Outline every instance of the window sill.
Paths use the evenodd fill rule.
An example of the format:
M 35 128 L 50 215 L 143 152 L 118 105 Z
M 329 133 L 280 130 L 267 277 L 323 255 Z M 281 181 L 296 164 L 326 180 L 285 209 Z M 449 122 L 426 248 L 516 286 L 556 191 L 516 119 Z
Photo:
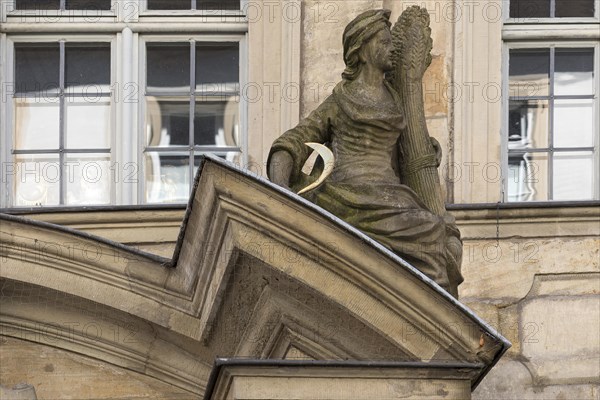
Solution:
M 569 202 L 550 202 L 463 204 L 455 204 L 447 205 L 447 209 L 455 217 L 464 240 L 493 240 L 500 239 L 594 237 L 600 235 L 600 201 L 573 201 Z
M 522 41 L 527 40 L 595 40 L 600 39 L 600 22 L 589 22 L 576 24 L 572 23 L 540 23 L 532 24 L 524 23 L 517 24 L 505 23 L 502 29 L 502 39 L 505 41 L 518 40 Z

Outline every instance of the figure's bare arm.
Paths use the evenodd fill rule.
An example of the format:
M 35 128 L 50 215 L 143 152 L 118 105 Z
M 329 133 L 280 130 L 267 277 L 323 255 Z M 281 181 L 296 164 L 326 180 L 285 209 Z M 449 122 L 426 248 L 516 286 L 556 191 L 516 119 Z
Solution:
M 293 158 L 288 152 L 283 150 L 280 150 L 273 153 L 271 157 L 271 161 L 268 170 L 268 175 L 271 181 L 276 184 L 289 189 L 290 187 L 290 181 L 293 165 Z
M 267 171 L 269 179 L 273 182 L 288 189 L 295 184 L 295 179 L 301 174 L 300 170 L 312 150 L 305 142 L 324 143 L 330 140 L 330 119 L 335 113 L 335 102 L 329 97 L 314 111 L 294 128 L 287 131 L 275 141 L 271 149 L 268 161 Z

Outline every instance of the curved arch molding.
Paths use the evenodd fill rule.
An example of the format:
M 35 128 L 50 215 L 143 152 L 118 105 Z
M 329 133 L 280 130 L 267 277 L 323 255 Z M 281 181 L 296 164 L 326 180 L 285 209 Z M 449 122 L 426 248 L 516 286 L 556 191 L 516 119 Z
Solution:
M 172 259 L 147 254 L 114 242 L 60 226 L 4 214 L 0 215 L 0 275 L 2 279 L 2 306 L 0 314 L 1 334 L 51 345 L 125 367 L 195 393 L 204 393 L 215 357 L 278 359 L 299 355 L 316 360 L 355 360 L 459 362 L 475 366 L 479 372 L 471 375 L 474 388 L 511 344 L 423 274 L 376 242 L 330 214 L 295 195 L 216 158 L 206 157 L 200 166 Z

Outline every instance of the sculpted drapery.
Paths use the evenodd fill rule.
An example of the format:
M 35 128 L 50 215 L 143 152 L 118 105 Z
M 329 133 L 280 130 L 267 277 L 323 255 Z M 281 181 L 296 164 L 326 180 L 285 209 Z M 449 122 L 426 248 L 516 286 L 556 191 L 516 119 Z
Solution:
M 461 250 L 460 235 L 451 218 L 435 215 L 415 192 L 400 181 L 402 165 L 399 161 L 402 152 L 398 138 L 407 127 L 399 95 L 383 77 L 383 72 L 391 67 L 389 63 L 391 41 L 389 27 L 389 10 L 376 10 L 362 14 L 349 24 L 344 34 L 344 56 L 347 67 L 340 82 L 326 100 L 296 127 L 286 132 L 273 143 L 268 162 L 270 179 L 297 192 L 311 179 L 300 171 L 312 151 L 305 143 L 314 142 L 328 144 L 335 158 L 335 165 L 332 172 L 321 186 L 303 196 L 364 232 L 397 253 L 455 296 L 462 278 L 459 273 Z M 369 68 L 376 73 L 369 81 Z

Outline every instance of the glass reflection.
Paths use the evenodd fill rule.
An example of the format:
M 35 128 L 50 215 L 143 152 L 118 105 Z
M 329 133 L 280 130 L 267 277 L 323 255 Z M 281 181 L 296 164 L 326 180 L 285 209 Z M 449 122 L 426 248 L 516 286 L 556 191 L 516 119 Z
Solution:
M 102 102 L 88 102 L 81 98 L 72 98 L 67 100 L 65 104 L 66 130 L 66 147 L 70 149 L 79 149 L 110 148 L 111 144 L 111 110 L 109 98 Z
M 191 0 L 148 0 L 147 4 L 148 10 L 191 10 Z
M 197 0 L 197 10 L 240 10 L 240 0 Z
M 58 99 L 54 98 L 52 102 L 47 101 L 45 102 L 40 99 L 27 98 L 29 99 L 15 99 L 15 131 L 14 145 L 15 149 L 20 150 L 59 149 L 59 123 L 60 115 Z
M 546 18 L 550 17 L 550 0 L 510 0 L 510 17 L 513 18 Z
M 210 102 L 210 101 L 196 103 L 194 122 L 194 145 L 229 146 L 235 147 L 240 146 L 239 104 L 234 96 L 231 101 Z
M 40 44 L 20 44 L 15 44 L 15 89 L 16 93 L 28 93 L 35 92 L 42 93 L 42 97 L 46 94 L 58 93 L 60 85 L 59 64 L 60 66 L 60 52 L 58 43 Z
M 150 152 L 145 153 L 145 178 L 146 188 L 145 199 L 147 203 L 183 203 L 188 201 L 191 180 L 190 173 L 189 156 L 186 154 L 181 154 Z
M 147 50 L 147 89 L 149 92 L 156 91 L 172 91 L 189 93 L 190 89 L 190 43 L 148 43 L 146 48 Z
M 65 8 L 68 10 L 72 9 L 73 10 L 84 10 L 88 11 L 101 10 L 111 10 L 111 0 L 66 0 Z
M 224 43 L 200 43 L 196 45 L 196 82 L 199 88 L 204 84 L 219 84 L 225 88 L 225 84 L 237 83 L 239 79 L 239 45 L 237 42 L 233 43 L 222 42 Z
M 542 201 L 548 200 L 548 155 L 544 153 L 509 152 L 507 186 L 507 197 L 509 202 Z
M 161 146 L 183 145 L 188 146 L 190 145 L 189 133 L 190 129 L 190 102 L 189 98 L 179 97 L 167 98 L 153 97 L 151 96 L 146 99 L 146 145 L 154 147 Z
M 64 167 L 66 172 L 66 205 L 97 205 L 110 204 L 111 200 L 111 182 L 110 159 L 108 154 L 76 154 L 68 156 Z
M 47 155 L 49 154 L 37 155 L 34 154 L 30 155 L 19 155 L 15 156 L 14 194 L 14 205 L 31 207 L 38 206 L 52 206 L 59 205 L 60 199 L 60 176 L 59 159 L 58 155 Z
M 509 60 L 509 90 L 510 96 L 517 96 L 521 97 L 526 96 L 547 96 L 549 92 L 550 49 L 511 49 Z
M 594 17 L 594 0 L 555 0 L 555 17 Z
M 554 117 L 554 147 L 592 147 L 594 144 L 594 122 L 593 99 L 558 99 L 555 100 Z
M 554 154 L 553 183 L 553 200 L 591 200 L 595 198 L 594 188 L 598 189 L 598 176 L 594 177 L 594 170 L 597 173 L 594 167 L 594 158 L 592 152 L 559 152 Z
M 509 149 L 540 148 L 544 148 L 548 147 L 548 132 L 549 106 L 547 100 L 519 100 L 519 101 L 509 101 Z
M 46 0 L 42 1 L 38 0 L 16 0 L 16 10 L 36 10 L 40 11 L 51 10 L 58 10 L 60 6 L 60 0 Z
M 108 92 L 110 85 L 110 74 L 111 70 L 110 61 L 110 44 L 106 43 L 67 43 L 65 47 L 65 87 L 85 93 L 92 98 L 99 92 Z M 91 93 L 87 92 L 91 89 Z
M 555 64 L 554 91 L 556 95 L 590 95 L 594 93 L 593 73 L 594 55 L 594 48 L 580 49 L 567 49 L 563 48 L 555 50 Z

